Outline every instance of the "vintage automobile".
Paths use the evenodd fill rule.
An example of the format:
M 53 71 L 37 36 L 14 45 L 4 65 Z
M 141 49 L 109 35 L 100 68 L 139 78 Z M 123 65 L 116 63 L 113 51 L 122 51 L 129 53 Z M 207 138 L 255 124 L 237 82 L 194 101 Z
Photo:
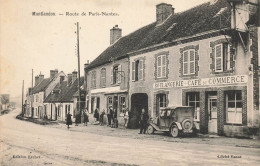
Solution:
M 156 131 L 169 132 L 173 137 L 177 137 L 180 133 L 196 133 L 199 129 L 199 124 L 195 122 L 194 121 L 194 111 L 195 111 L 194 107 L 184 106 L 179 106 L 177 107 L 167 107 L 160 110 L 159 115 L 156 119 L 155 121 L 151 121 L 148 125 L 147 132 L 149 134 L 153 134 L 155 130 Z

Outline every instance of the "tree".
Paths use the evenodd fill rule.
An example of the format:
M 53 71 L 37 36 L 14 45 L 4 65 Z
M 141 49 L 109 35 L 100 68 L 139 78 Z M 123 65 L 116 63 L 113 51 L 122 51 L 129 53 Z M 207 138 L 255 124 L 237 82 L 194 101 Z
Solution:
M 1 98 L 1 102 L 4 106 L 5 104 L 5 109 L 7 109 L 7 105 L 9 102 L 9 98 L 10 98 L 9 94 L 3 94 L 0 96 Z

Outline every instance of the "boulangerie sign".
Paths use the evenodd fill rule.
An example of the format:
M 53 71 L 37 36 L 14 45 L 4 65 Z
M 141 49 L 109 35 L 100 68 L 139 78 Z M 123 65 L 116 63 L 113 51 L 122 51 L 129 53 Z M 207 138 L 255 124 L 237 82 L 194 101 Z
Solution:
M 153 85 L 154 89 L 166 88 L 183 87 L 191 87 L 210 86 L 217 86 L 226 85 L 239 84 L 243 84 L 247 83 L 248 79 L 248 76 L 246 75 L 237 75 L 233 76 L 217 77 L 210 78 L 194 79 L 186 80 L 174 81 L 162 82 L 154 83 Z

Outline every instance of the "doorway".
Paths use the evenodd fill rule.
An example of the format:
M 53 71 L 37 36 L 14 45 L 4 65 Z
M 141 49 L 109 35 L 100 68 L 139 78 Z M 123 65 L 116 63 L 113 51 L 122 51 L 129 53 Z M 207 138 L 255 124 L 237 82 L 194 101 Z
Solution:
M 217 134 L 217 96 L 208 96 L 208 103 L 207 101 L 208 109 L 208 133 L 215 134 Z
M 129 123 L 129 127 L 132 128 L 138 128 L 139 126 L 139 120 L 142 108 L 143 110 L 143 107 L 148 114 L 148 95 L 145 93 L 134 93 L 136 94 L 132 94 L 131 99 L 131 112 L 129 116 L 130 116 Z

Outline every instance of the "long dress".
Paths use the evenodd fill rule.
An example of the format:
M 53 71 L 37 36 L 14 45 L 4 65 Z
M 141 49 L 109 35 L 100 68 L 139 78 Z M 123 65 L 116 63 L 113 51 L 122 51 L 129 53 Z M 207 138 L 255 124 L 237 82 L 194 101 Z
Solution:
M 67 116 L 67 120 L 66 125 L 72 125 L 71 115 L 72 117 L 72 115 L 68 113 Z

